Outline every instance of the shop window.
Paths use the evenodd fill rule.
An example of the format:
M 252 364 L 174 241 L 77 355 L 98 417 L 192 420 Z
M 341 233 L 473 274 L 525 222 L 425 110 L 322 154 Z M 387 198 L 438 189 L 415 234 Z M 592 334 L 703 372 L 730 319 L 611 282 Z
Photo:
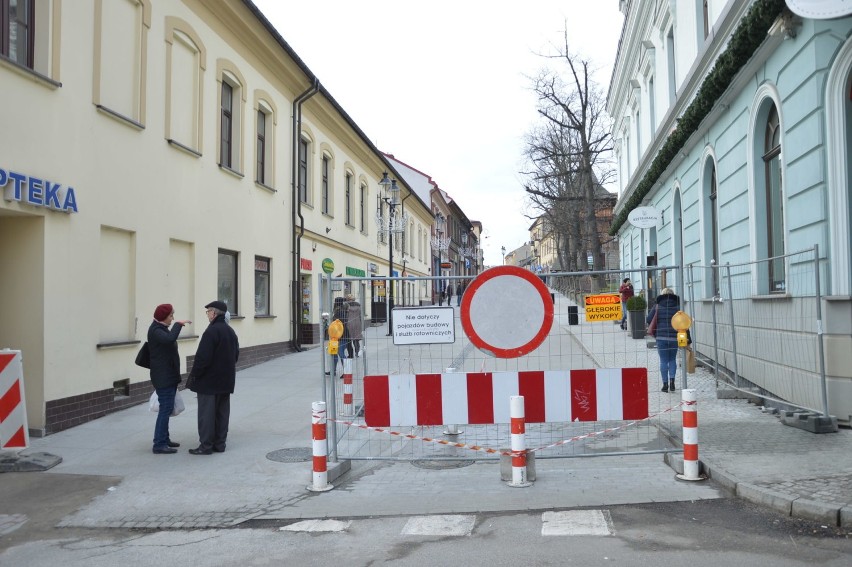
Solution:
M 271 288 L 270 284 L 271 274 L 271 259 L 257 256 L 255 258 L 255 315 L 262 316 L 269 316 L 271 313 L 270 309 L 271 301 L 270 292 Z
M 239 256 L 237 252 L 219 249 L 218 254 L 217 295 L 217 300 L 225 302 L 231 314 L 235 315 L 239 313 L 238 294 L 238 264 Z

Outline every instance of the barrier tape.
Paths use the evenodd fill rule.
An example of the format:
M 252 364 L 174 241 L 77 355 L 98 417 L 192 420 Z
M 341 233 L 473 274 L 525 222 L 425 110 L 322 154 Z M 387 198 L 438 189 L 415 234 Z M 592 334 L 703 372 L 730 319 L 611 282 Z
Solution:
M 328 421 L 361 429 L 373 431 L 403 438 L 465 449 L 492 454 L 511 456 L 517 456 L 515 451 L 501 451 L 497 449 L 445 440 L 419 436 L 370 426 L 352 421 L 340 420 L 327 417 Z M 617 427 L 609 428 L 559 441 L 552 444 L 524 451 L 528 454 L 563 445 L 576 441 L 624 429 L 673 411 L 682 406 L 695 403 L 681 402 L 677 405 L 642 419 L 629 422 Z

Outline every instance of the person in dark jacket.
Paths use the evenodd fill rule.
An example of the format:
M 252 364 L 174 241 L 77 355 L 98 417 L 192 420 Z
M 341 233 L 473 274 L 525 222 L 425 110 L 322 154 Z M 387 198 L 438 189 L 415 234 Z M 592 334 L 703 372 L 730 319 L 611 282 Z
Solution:
M 159 409 L 155 425 L 153 444 L 153 454 L 176 454 L 179 443 L 171 441 L 169 434 L 169 420 L 174 407 L 177 388 L 181 380 L 179 355 L 176 341 L 184 325 L 192 323 L 188 320 L 174 321 L 174 310 L 172 304 L 161 304 L 156 307 L 153 316 L 153 320 L 148 330 L 147 340 L 150 351 L 150 378 L 158 396 Z
M 238 337 L 226 321 L 227 305 L 221 301 L 214 301 L 205 306 L 209 323 L 200 340 L 190 375 L 195 380 L 190 388 L 198 395 L 198 422 L 199 446 L 188 451 L 194 455 L 209 455 L 215 452 L 225 452 L 229 425 L 230 405 L 230 395 L 234 392 L 235 386 L 236 363 L 239 357 L 239 348 Z
M 672 326 L 672 318 L 675 313 L 680 310 L 680 299 L 670 288 L 664 288 L 656 300 L 656 304 L 646 317 L 646 323 L 650 324 L 656 313 L 657 319 L 656 330 L 655 334 L 657 349 L 660 361 L 660 369 L 662 381 L 662 392 L 674 392 L 677 367 L 677 355 L 678 351 L 677 338 L 677 332 Z
M 363 316 L 361 306 L 353 294 L 349 294 L 346 298 L 347 311 L 346 330 L 348 334 L 347 351 L 348 358 L 360 357 L 360 343 L 363 338 Z

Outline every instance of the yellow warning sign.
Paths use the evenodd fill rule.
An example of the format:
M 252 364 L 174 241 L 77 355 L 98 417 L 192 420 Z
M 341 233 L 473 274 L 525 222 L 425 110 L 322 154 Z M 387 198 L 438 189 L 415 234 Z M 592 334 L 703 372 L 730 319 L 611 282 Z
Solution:
M 620 320 L 622 317 L 622 308 L 619 294 L 602 294 L 598 295 L 590 295 L 585 297 L 585 310 L 587 322 L 607 321 Z

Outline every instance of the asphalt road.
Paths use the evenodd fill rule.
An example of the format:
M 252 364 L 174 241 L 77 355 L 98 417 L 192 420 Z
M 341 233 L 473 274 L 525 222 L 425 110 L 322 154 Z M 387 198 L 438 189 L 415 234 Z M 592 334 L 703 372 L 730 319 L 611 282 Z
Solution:
M 565 565 L 746 566 L 781 566 L 818 565 L 846 567 L 852 563 L 852 530 L 826 526 L 785 516 L 734 498 L 605 507 L 585 511 L 605 519 L 603 535 L 571 535 L 588 527 L 581 521 L 568 522 L 567 532 L 545 518 L 561 514 L 571 517 L 577 510 L 466 514 L 453 516 L 398 516 L 371 518 L 367 509 L 363 516 L 322 522 L 274 521 L 251 521 L 229 529 L 207 530 L 131 530 L 54 528 L 59 520 L 118 482 L 114 477 L 9 473 L 0 476 L 0 502 L 4 510 L 12 501 L 17 514 L 28 515 L 28 522 L 0 537 L 0 565 L 11 567 L 81 567 L 162 565 L 247 566 L 288 565 L 346 565 L 351 567 L 382 565 L 426 566 L 447 565 Z M 444 522 L 439 535 L 429 535 L 428 525 Z M 459 529 L 457 533 L 447 529 L 446 521 Z

